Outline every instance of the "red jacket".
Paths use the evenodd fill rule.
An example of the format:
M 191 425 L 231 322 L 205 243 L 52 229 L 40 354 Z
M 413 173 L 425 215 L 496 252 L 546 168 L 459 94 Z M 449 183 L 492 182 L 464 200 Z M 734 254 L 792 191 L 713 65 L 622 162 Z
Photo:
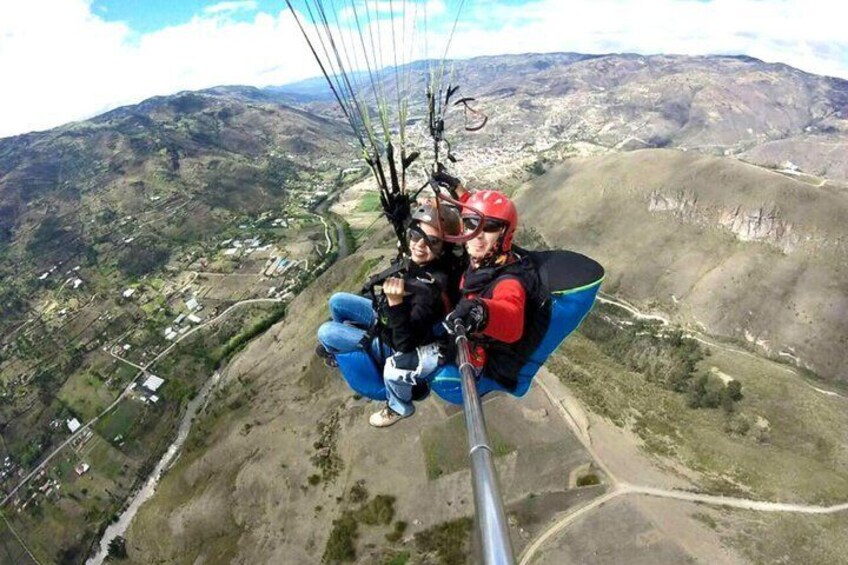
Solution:
M 519 281 L 513 278 L 504 278 L 497 281 L 491 289 L 490 296 L 478 296 L 486 304 L 488 313 L 487 325 L 480 333 L 471 336 L 472 348 L 471 362 L 475 367 L 482 368 L 487 360 L 484 344 L 474 342 L 475 335 L 485 337 L 506 343 L 514 343 L 519 341 L 523 335 L 524 329 L 526 294 L 525 289 Z M 468 293 L 463 296 L 469 298 L 477 298 L 478 294 Z M 463 276 L 460 286 L 461 289 L 465 288 L 465 276 Z

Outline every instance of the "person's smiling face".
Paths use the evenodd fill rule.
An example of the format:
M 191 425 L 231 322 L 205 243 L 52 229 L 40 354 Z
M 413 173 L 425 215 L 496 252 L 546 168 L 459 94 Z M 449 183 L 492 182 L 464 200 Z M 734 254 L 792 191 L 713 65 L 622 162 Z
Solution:
M 497 244 L 505 226 L 501 223 L 495 220 L 485 220 L 484 227 L 476 236 L 465 243 L 466 249 L 473 263 L 479 263 L 489 255 Z M 474 231 L 479 222 L 479 218 L 463 218 L 463 224 L 465 233 L 470 233 Z
M 413 230 L 410 233 L 409 241 L 410 243 L 410 257 L 412 261 L 419 265 L 427 264 L 437 258 L 442 248 L 442 241 L 439 236 L 439 231 L 433 227 L 427 224 L 419 223 L 416 228 L 428 236 L 426 238 L 422 237 Z M 434 249 L 429 246 L 433 244 Z

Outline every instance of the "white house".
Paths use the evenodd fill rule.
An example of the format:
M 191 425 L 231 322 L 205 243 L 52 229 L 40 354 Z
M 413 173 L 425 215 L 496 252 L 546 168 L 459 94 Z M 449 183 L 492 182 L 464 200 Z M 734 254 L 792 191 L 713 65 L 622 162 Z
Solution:
M 81 423 L 75 418 L 71 418 L 73 419 L 67 420 L 67 426 L 71 433 L 75 433 L 81 426 Z
M 150 375 L 145 381 L 142 386 L 146 388 L 152 392 L 156 392 L 162 385 L 165 381 L 161 378 L 154 375 Z

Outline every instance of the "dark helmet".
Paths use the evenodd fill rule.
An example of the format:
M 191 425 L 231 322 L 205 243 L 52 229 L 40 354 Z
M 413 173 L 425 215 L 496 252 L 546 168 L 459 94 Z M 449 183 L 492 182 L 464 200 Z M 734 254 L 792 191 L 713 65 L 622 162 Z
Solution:
M 505 252 L 511 249 L 512 240 L 518 224 L 518 217 L 515 205 L 506 195 L 498 191 L 490 190 L 482 190 L 473 193 L 465 203 L 470 208 L 463 208 L 462 217 L 479 217 L 472 209 L 478 211 L 484 215 L 484 219 L 494 219 L 502 222 L 507 226 L 502 238 L 501 251 Z
M 428 202 L 420 205 L 412 212 L 412 221 L 428 225 L 437 230 L 441 239 L 445 236 L 457 236 L 461 234 L 462 229 L 460 215 L 454 207 L 446 204 L 441 204 L 438 207 Z

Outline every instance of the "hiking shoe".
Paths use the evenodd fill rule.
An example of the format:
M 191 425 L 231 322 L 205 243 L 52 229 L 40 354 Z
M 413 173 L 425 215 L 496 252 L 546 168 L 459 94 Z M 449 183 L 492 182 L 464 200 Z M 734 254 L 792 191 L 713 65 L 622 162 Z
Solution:
M 319 343 L 316 347 L 315 354 L 319 357 L 323 359 L 325 365 L 331 368 L 338 367 L 338 364 L 333 353 L 332 353 L 325 348 L 323 344 Z
M 410 416 L 415 412 L 411 413 L 407 416 L 404 416 L 392 410 L 389 406 L 386 406 L 378 412 L 372 414 L 369 420 L 370 425 L 377 427 L 388 427 L 400 420 Z

